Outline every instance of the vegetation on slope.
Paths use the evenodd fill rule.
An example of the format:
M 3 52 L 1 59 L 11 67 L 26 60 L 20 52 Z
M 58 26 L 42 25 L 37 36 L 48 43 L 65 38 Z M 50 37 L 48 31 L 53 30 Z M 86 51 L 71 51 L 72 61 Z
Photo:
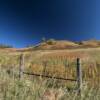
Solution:
M 12 48 L 12 46 L 4 44 L 0 44 L 0 48 Z
M 96 40 L 91 40 L 85 41 L 75 42 L 64 40 L 56 40 L 52 39 L 46 40 L 44 39 L 41 41 L 42 42 L 33 47 L 34 50 L 57 50 L 61 49 L 59 50 L 64 49 L 69 49 L 82 48 L 93 48 L 100 47 L 100 41 Z
M 0 76 L 0 100 L 67 100 L 65 99 L 70 100 L 99 100 L 100 98 L 100 89 L 99 87 L 95 87 L 93 86 L 90 88 L 86 85 L 83 86 L 82 92 L 82 96 L 81 96 L 77 94 L 77 90 L 72 87 L 76 87 L 70 83 L 69 82 L 69 87 L 67 86 L 65 81 L 59 81 L 52 79 L 43 79 L 40 77 L 41 78 L 37 78 L 33 77 L 35 78 L 29 77 L 31 78 L 27 77 L 27 76 L 20 80 L 17 76 L 18 76 L 16 68 L 15 71 L 12 73 L 7 73 L 5 69 L 1 69 L 1 66 L 0 69 L 0 73 L 1 71 Z M 65 82 L 65 86 L 64 84 Z
M 36 50 L 38 51 L 23 52 L 23 53 L 25 57 L 25 71 L 30 72 L 41 74 L 51 75 L 54 76 L 68 78 L 72 78 L 76 79 L 76 58 L 79 57 L 80 57 L 82 61 L 83 81 L 82 93 L 82 97 L 80 97 L 77 93 L 77 86 L 76 82 L 71 82 L 58 80 L 51 78 L 53 79 L 49 79 L 40 77 L 30 76 L 24 75 L 24 78 L 20 80 L 19 79 L 19 65 L 20 61 L 19 59 L 21 52 L 0 52 L 0 96 L 0 100 L 46 100 L 66 100 L 66 98 L 69 100 L 99 100 L 100 98 L 100 73 L 100 58 L 99 53 L 100 55 L 100 49 L 98 48 L 95 49 L 78 49 L 67 51 L 69 50 L 59 50 L 51 51 L 53 50 L 41 51 Z M 44 74 L 43 72 L 44 67 L 45 69 L 45 61 L 47 62 L 46 66 L 46 70 Z

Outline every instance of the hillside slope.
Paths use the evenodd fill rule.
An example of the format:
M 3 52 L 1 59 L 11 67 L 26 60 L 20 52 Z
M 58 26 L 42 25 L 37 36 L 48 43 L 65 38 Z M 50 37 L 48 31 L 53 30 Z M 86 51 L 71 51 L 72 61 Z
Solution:
M 93 47 L 91 48 L 100 47 L 100 41 L 95 40 L 91 40 L 85 41 L 75 42 L 64 40 L 58 40 L 60 41 L 56 40 L 49 40 L 45 42 L 43 42 L 34 47 L 34 49 L 39 49 L 46 50 L 44 49 L 48 50 L 61 49 L 69 49 L 82 48 L 90 48 Z
M 40 44 L 34 47 L 36 49 L 44 49 L 42 50 L 47 49 L 51 49 L 49 50 L 54 49 L 60 49 L 73 48 L 80 46 L 79 45 L 71 41 L 59 40 L 60 41 L 54 40 L 48 40 L 48 41 L 40 43 Z
M 100 47 L 100 41 L 96 40 L 91 40 L 76 42 L 74 42 L 66 40 L 55 40 L 52 39 L 45 41 L 33 46 L 28 47 L 24 48 L 17 49 L 13 48 L 10 48 L 6 50 L 20 51 L 24 51 L 22 52 L 26 51 L 41 50 L 59 50 L 68 49 L 72 49 L 87 48 L 96 48 Z

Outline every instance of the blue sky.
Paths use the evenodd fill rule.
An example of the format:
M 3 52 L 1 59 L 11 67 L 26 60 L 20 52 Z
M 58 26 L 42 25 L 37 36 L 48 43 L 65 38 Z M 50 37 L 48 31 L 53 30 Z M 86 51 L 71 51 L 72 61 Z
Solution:
M 28 45 L 34 44 L 39 43 L 42 37 L 59 39 L 64 39 L 68 40 L 77 41 L 91 39 L 100 39 L 100 1 L 98 0 L 0 0 L 0 43 L 3 43 L 11 45 L 18 48 L 24 47 Z

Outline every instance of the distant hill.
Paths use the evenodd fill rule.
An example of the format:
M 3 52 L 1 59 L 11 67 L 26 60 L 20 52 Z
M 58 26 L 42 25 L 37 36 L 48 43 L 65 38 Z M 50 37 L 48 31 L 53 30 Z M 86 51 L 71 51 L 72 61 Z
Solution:
M 17 51 L 23 51 L 38 50 L 55 50 L 70 49 L 85 48 L 93 48 L 100 47 L 100 41 L 96 40 L 92 40 L 91 38 L 91 40 L 76 42 L 74 42 L 66 40 L 58 40 L 50 39 L 46 41 L 44 41 L 34 46 L 32 46 L 25 48 L 20 49 Z
M 63 40 L 55 40 L 51 39 L 45 42 L 43 42 L 34 47 L 34 49 L 43 49 L 41 50 L 50 49 L 50 50 L 53 49 L 62 49 L 71 48 L 75 48 L 79 46 L 80 45 L 76 43 L 71 41 Z
M 21 52 L 19 51 L 23 52 L 26 51 L 41 50 L 59 50 L 68 49 L 72 49 L 87 48 L 96 48 L 100 47 L 100 41 L 98 40 L 91 39 L 91 40 L 76 42 L 74 42 L 66 40 L 58 40 L 50 39 L 46 41 L 43 41 L 40 43 L 36 45 L 27 47 L 25 48 L 19 48 L 21 49 L 13 48 L 13 47 L 8 45 L 0 44 L 0 50 L 4 51 L 8 51 L 12 52 L 10 51 L 14 52 L 16 51 Z
M 91 40 L 85 41 L 75 42 L 64 40 L 55 40 L 51 39 L 45 42 L 43 42 L 34 47 L 34 49 L 43 49 L 41 50 L 50 49 L 50 50 L 57 49 L 68 49 L 81 48 L 89 48 L 94 47 L 92 48 L 96 47 L 100 47 L 100 41 L 96 40 Z
M 0 48 L 12 48 L 12 46 L 4 44 L 0 44 Z
M 96 40 L 89 40 L 87 41 L 81 41 L 80 44 L 81 45 L 84 47 L 99 47 L 100 45 L 100 41 Z

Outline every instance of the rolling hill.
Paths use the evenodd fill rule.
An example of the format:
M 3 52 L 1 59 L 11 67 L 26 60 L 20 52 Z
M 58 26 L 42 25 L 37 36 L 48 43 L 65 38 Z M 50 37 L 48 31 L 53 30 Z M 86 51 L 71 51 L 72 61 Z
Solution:
M 41 50 L 59 50 L 68 49 L 72 49 L 87 48 L 96 48 L 100 47 L 100 41 L 96 40 L 92 40 L 91 38 L 91 40 L 76 42 L 74 42 L 66 40 L 58 40 L 50 39 L 46 41 L 44 41 L 36 45 L 28 47 L 18 49 L 16 48 L 10 48 L 4 47 L 6 48 L 2 47 L 4 48 L 0 47 L 1 52 L 2 50 L 9 51 L 18 51 L 18 52 L 22 51 L 22 52 L 26 51 Z
M 57 50 L 62 49 L 60 50 L 65 49 L 70 49 L 83 48 L 93 48 L 100 47 L 100 41 L 96 40 L 89 40 L 85 41 L 75 42 L 64 40 L 56 40 L 50 39 L 50 40 L 43 42 L 42 42 L 39 44 L 33 47 L 34 50 Z

